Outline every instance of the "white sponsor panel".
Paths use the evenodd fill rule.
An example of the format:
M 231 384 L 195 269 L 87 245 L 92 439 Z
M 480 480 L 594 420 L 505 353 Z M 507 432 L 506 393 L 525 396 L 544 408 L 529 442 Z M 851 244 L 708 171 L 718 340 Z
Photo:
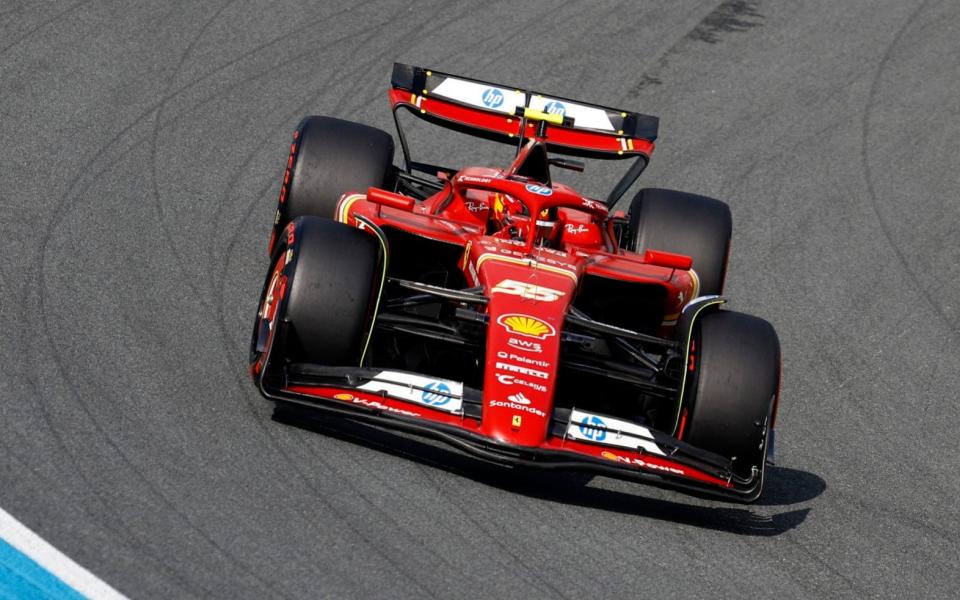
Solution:
M 533 377 L 544 380 L 549 379 L 549 373 L 542 371 L 509 363 L 499 362 L 499 361 L 495 363 L 495 369 L 517 374 Z
M 595 415 L 574 409 L 571 414 L 571 419 L 567 429 L 567 436 L 574 439 L 633 449 L 640 449 L 651 454 L 666 455 L 652 439 L 654 434 L 647 428 L 627 421 L 606 416 Z
M 574 102 L 536 95 L 530 100 L 530 107 L 550 114 L 560 114 L 574 119 L 574 126 L 607 131 L 614 131 L 614 127 L 605 110 L 580 104 Z
M 524 106 L 526 96 L 523 92 L 488 84 L 462 80 L 448 77 L 432 91 L 431 95 L 443 97 L 480 108 L 513 115 L 517 107 Z
M 394 371 L 381 371 L 374 379 L 358 387 L 358 389 L 376 393 L 385 393 L 390 397 L 415 403 L 448 412 L 457 413 L 461 412 L 462 406 L 463 384 L 459 382 Z

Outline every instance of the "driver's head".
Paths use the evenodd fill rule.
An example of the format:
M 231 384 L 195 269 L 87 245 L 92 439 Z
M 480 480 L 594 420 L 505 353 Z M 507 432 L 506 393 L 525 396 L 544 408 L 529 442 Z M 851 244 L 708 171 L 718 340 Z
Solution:
M 540 246 L 555 247 L 561 231 L 563 227 L 559 227 L 557 209 L 555 207 L 542 209 L 536 217 L 535 225 L 536 231 L 536 238 L 535 245 Z

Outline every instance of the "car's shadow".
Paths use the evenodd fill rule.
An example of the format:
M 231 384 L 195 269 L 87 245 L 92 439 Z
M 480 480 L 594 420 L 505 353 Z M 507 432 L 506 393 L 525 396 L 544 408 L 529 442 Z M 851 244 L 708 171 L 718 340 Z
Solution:
M 752 505 L 739 505 L 712 499 L 705 505 L 643 496 L 643 491 L 651 488 L 637 484 L 635 494 L 587 485 L 595 476 L 589 473 L 506 467 L 461 453 L 438 443 L 388 431 L 372 425 L 286 408 L 277 408 L 273 417 L 276 421 L 381 451 L 436 468 L 445 470 L 486 485 L 534 498 L 689 525 L 746 536 L 776 536 L 797 527 L 807 519 L 810 508 L 800 508 L 771 515 L 752 510 L 756 507 L 787 506 L 816 498 L 827 488 L 824 480 L 813 473 L 782 467 L 768 467 L 763 496 Z M 684 496 L 676 492 L 678 499 Z

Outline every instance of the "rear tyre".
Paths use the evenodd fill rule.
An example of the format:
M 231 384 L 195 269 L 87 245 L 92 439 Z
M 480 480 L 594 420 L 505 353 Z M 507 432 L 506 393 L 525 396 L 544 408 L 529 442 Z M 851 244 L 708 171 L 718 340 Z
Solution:
M 274 356 L 280 355 L 294 362 L 306 362 L 330 366 L 359 365 L 372 324 L 375 304 L 382 277 L 379 244 L 375 237 L 341 223 L 316 217 L 300 217 L 289 224 L 283 243 L 275 253 L 278 267 L 283 262 L 281 273 L 286 279 L 284 285 L 271 287 L 271 276 L 267 279 L 254 332 L 251 360 L 254 365 L 259 358 L 258 352 L 265 352 L 266 330 L 275 331 L 277 336 L 272 342 Z M 263 325 L 264 315 L 271 317 L 270 302 L 277 303 L 272 315 L 272 324 Z
M 388 133 L 370 126 L 325 116 L 308 116 L 301 121 L 295 133 L 280 195 L 276 225 L 277 234 L 292 220 L 301 216 L 315 216 L 334 219 L 337 204 L 343 194 L 351 191 L 365 193 L 368 187 L 387 187 L 394 154 L 394 140 Z
M 722 201 L 699 195 L 671 190 L 647 188 L 640 190 L 631 203 L 629 214 L 633 251 L 641 254 L 647 250 L 660 250 L 690 256 L 693 260 L 693 267 L 700 280 L 700 295 L 720 295 L 723 289 L 732 229 L 732 218 L 728 205 Z
M 719 311 L 704 315 L 699 321 L 694 340 L 692 392 L 684 403 L 688 412 L 686 431 L 682 433 L 684 441 L 732 459 L 734 471 L 738 476 L 748 477 L 754 467 L 762 471 L 766 455 L 766 433 L 769 428 L 780 379 L 780 347 L 777 335 L 771 324 L 757 317 L 729 311 Z

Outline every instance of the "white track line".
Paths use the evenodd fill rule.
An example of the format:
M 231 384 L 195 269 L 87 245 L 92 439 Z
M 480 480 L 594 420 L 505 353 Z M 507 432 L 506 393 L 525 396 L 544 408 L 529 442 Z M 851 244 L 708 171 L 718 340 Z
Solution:
M 92 573 L 72 560 L 40 537 L 0 507 L 0 538 L 28 557 L 82 595 L 92 599 L 125 600 L 127 598 L 98 578 Z

